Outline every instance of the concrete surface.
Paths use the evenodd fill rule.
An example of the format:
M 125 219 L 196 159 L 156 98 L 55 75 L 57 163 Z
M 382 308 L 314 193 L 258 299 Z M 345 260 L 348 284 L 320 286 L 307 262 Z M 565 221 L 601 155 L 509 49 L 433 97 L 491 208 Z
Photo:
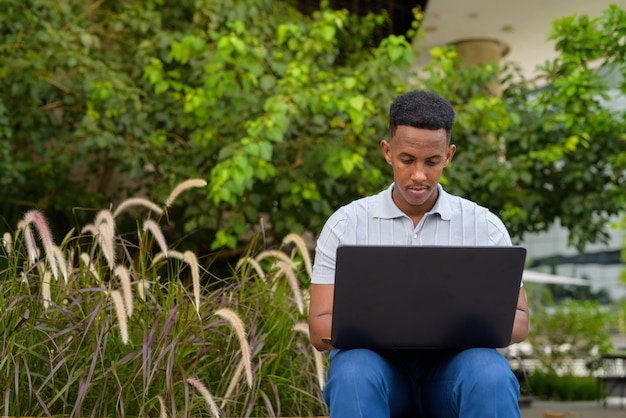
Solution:
M 601 402 L 593 401 L 559 402 L 549 401 L 541 401 L 533 400 L 529 406 L 525 406 L 521 408 L 521 414 L 522 418 L 619 418 L 626 418 L 626 402 L 621 406 L 617 403 L 610 402 L 606 407 Z

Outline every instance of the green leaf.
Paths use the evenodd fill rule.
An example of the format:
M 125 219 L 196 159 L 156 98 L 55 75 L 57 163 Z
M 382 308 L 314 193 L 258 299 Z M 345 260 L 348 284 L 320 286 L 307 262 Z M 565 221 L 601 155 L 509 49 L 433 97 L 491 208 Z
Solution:
M 390 47 L 389 52 L 390 57 L 393 62 L 396 62 L 400 60 L 404 55 L 405 50 L 403 46 L 398 45 Z
M 169 82 L 163 80 L 156 83 L 154 89 L 156 94 L 160 94 L 163 93 L 168 90 L 169 86 Z
M 350 98 L 349 102 L 352 109 L 359 111 L 362 111 L 364 107 L 365 103 L 365 98 L 362 96 L 355 96 Z
M 353 171 L 355 166 L 353 161 L 352 160 L 349 155 L 347 156 L 343 156 L 341 160 L 341 164 L 343 169 L 345 173 L 349 174 Z
M 429 50 L 430 55 L 435 59 L 439 59 L 439 58 L 443 57 L 444 53 L 443 49 L 440 47 L 434 47 Z
M 326 26 L 322 28 L 322 36 L 324 40 L 328 42 L 333 40 L 335 37 L 336 31 L 335 27 L 331 26 Z

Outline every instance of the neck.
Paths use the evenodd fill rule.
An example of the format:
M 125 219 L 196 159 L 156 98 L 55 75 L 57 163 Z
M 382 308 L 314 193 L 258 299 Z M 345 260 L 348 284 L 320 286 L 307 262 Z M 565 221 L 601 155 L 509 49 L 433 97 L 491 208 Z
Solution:
M 401 206 L 398 202 L 402 202 L 401 198 L 395 196 L 395 193 L 392 192 L 392 198 L 397 207 L 404 213 L 411 218 L 415 227 L 426 213 L 432 210 L 438 199 L 439 195 L 439 191 L 438 186 L 436 190 L 431 199 L 419 205 L 410 205 L 405 202 L 405 204 Z

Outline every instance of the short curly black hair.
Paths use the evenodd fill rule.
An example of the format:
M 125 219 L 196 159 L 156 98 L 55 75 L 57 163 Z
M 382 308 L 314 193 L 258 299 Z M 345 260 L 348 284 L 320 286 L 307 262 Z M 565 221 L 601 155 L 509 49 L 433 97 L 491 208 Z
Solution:
M 455 113 L 450 103 L 445 99 L 434 93 L 416 90 L 408 92 L 397 97 L 391 105 L 389 115 L 389 140 L 394 136 L 398 126 L 409 126 L 422 129 L 434 130 L 445 129 L 449 145 L 451 141 L 451 132 L 455 117 Z

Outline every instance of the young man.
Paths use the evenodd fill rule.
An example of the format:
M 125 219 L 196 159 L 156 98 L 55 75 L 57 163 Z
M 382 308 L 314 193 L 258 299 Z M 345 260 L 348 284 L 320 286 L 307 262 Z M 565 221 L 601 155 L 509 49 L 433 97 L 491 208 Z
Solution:
M 340 245 L 511 245 L 510 236 L 501 220 L 487 209 L 465 199 L 445 193 L 439 182 L 443 169 L 452 159 L 457 147 L 451 143 L 451 131 L 455 116 L 453 109 L 447 101 L 432 93 L 413 91 L 398 97 L 390 107 L 389 139 L 381 141 L 383 155 L 393 170 L 395 180 L 388 189 L 376 195 L 357 200 L 337 210 L 327 221 L 317 243 L 310 297 L 309 322 L 311 343 L 320 351 L 331 350 L 327 384 L 323 392 L 333 418 L 412 416 L 435 418 L 469 417 L 484 418 L 494 417 L 509 418 L 521 417 L 518 404 L 519 385 L 505 358 L 496 349 L 476 348 L 458 351 L 430 350 L 401 350 L 335 349 L 321 339 L 331 336 L 336 248 Z M 522 286 L 519 296 L 511 343 L 522 341 L 528 335 L 529 319 L 527 302 Z

